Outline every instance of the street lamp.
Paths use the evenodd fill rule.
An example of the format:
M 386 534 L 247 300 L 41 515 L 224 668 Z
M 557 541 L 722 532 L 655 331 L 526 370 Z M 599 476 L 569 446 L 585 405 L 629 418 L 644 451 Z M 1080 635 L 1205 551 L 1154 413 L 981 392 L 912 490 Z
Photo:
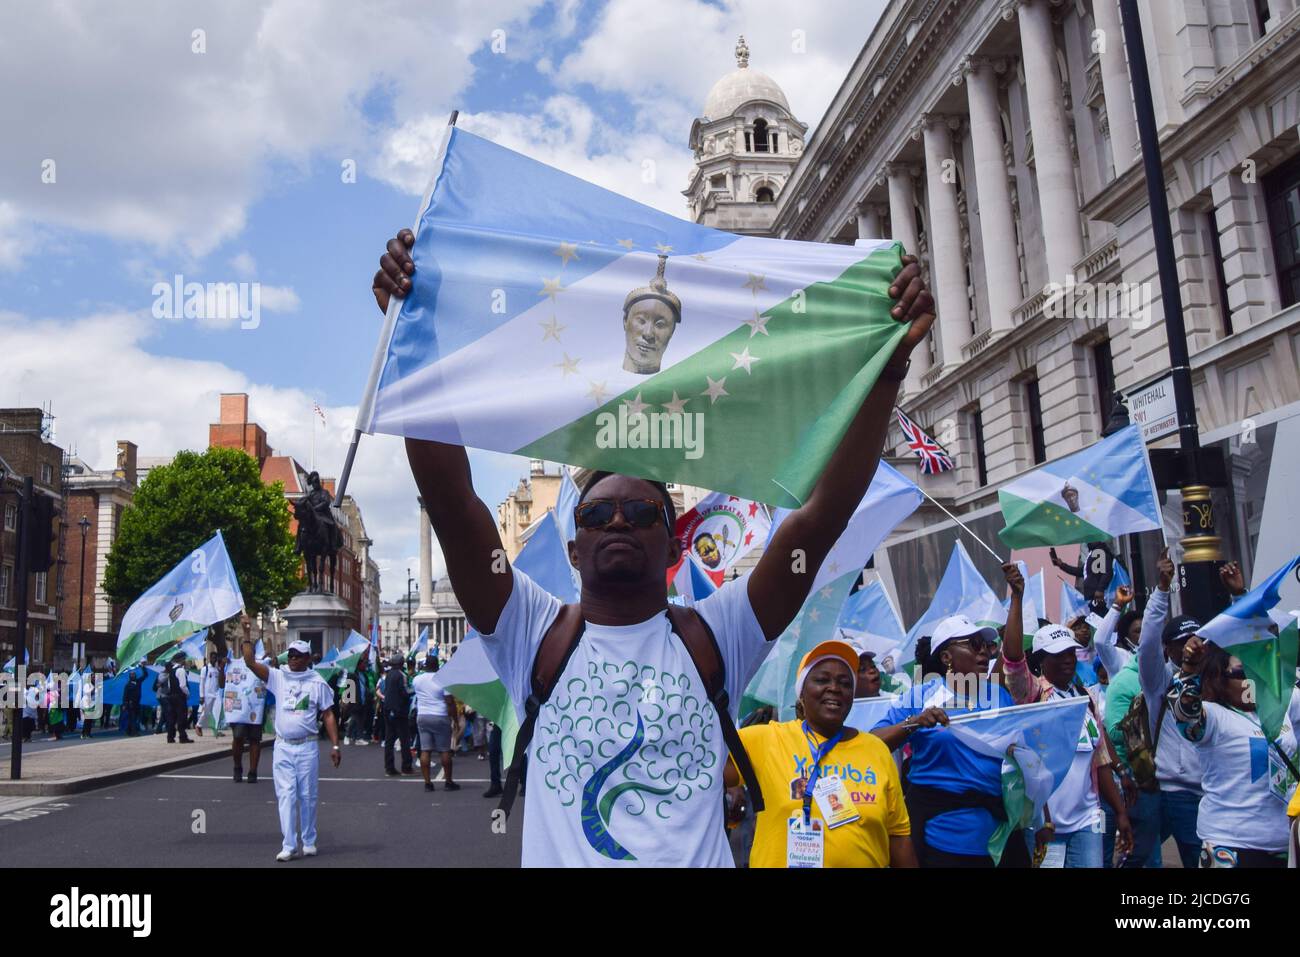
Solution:
M 408 624 L 408 648 L 413 645 L 412 620 L 412 606 L 413 602 L 412 595 L 412 585 L 415 580 L 410 573 L 410 569 L 408 566 L 407 614 Z
M 78 634 L 79 641 L 83 630 L 83 620 L 85 585 L 85 555 L 87 536 L 88 531 L 92 523 L 84 514 L 78 523 L 81 534 L 81 547 L 79 581 Z

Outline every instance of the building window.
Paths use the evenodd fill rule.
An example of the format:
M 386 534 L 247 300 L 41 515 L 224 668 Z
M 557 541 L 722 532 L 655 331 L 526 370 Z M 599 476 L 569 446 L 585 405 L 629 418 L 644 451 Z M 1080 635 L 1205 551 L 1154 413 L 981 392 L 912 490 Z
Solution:
M 774 195 L 771 187 L 763 186 L 756 191 L 756 201 L 760 203 L 770 203 L 774 202 Z
M 763 153 L 770 152 L 770 142 L 768 129 L 766 121 L 760 118 L 754 121 L 753 132 L 753 151 Z
M 970 430 L 975 452 L 975 460 L 977 472 L 977 485 L 982 487 L 988 484 L 985 449 L 982 421 L 982 411 L 977 407 L 970 414 Z
M 34 625 L 32 631 L 32 637 L 31 660 L 41 662 L 45 661 L 44 649 L 45 633 L 45 627 L 42 625 Z
M 1256 38 L 1257 39 L 1265 35 L 1274 24 L 1270 8 L 1270 0 L 1253 0 L 1256 23 L 1258 27 Z
M 35 600 L 37 604 L 47 604 L 47 572 L 38 572 L 34 574 L 35 582 Z
M 53 469 L 51 465 L 45 462 L 41 467 L 41 482 L 47 486 L 51 484 L 53 480 Z
M 12 531 L 16 530 L 17 520 L 17 506 L 11 503 L 6 503 L 4 510 L 4 529 L 8 531 Z
M 13 572 L 13 566 L 8 564 L 0 565 L 0 607 L 8 607 L 10 602 L 10 584 L 12 580 Z
M 1211 257 L 1215 272 L 1217 293 L 1222 332 L 1225 337 L 1233 334 L 1228 292 L 1219 233 L 1214 212 L 1210 211 L 1206 216 L 1208 223 L 1208 239 Z
M 1041 399 L 1038 380 L 1034 378 L 1026 381 L 1025 386 L 1029 420 L 1032 451 L 1034 464 L 1042 464 L 1046 459 L 1045 442 L 1041 406 Z
M 1097 389 L 1101 427 L 1104 429 L 1114 407 L 1114 387 L 1115 383 L 1110 339 L 1100 341 L 1092 347 L 1093 361 L 1097 384 Z
M 725 191 L 726 187 L 726 179 L 725 174 L 719 174 L 711 177 L 710 182 L 710 189 L 714 191 Z
M 1300 158 L 1296 158 L 1264 178 L 1263 183 L 1271 235 L 1278 274 L 1278 282 L 1283 308 L 1288 307 L 1300 301 Z

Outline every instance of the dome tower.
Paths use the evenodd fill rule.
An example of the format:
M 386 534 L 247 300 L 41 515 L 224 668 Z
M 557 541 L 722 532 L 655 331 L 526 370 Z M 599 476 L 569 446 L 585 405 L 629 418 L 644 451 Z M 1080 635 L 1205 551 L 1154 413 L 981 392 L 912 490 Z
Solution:
M 775 217 L 776 201 L 802 153 L 807 126 L 794 118 L 782 89 L 771 77 L 749 67 L 749 50 L 742 35 L 736 46 L 737 69 L 718 80 L 707 95 L 702 115 L 692 123 L 689 143 L 695 159 L 688 187 L 683 193 L 688 199 L 691 219 L 702 224 L 743 234 L 766 235 Z

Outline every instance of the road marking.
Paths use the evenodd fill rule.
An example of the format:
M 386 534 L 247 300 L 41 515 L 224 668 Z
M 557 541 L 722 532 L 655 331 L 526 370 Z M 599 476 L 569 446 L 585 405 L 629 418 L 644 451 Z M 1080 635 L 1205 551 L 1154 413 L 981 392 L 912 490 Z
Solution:
M 46 815 L 53 812 L 71 807 L 69 803 L 47 803 L 49 798 L 19 798 L 7 799 L 0 801 L 0 810 L 6 813 L 0 813 L 0 821 L 22 821 Z

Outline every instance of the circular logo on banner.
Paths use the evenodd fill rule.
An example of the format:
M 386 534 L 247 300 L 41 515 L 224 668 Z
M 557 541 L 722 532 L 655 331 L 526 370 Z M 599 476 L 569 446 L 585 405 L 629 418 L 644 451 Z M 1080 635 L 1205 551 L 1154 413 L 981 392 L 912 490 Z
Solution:
M 734 502 L 714 506 L 696 515 L 687 523 L 680 536 L 683 550 L 688 551 L 697 564 L 710 571 L 717 571 L 730 566 L 736 559 L 740 550 L 746 543 L 748 521 L 742 510 Z

